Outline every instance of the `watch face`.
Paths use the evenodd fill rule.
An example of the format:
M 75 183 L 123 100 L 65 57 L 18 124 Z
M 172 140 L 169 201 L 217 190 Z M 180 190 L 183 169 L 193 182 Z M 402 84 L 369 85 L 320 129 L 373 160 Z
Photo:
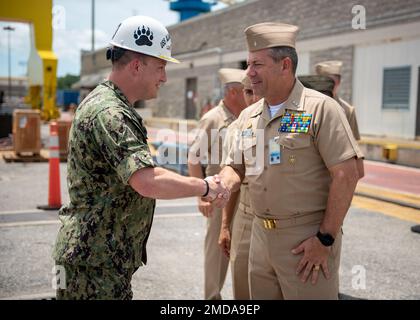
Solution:
M 319 233 L 318 231 L 317 236 L 321 243 L 325 246 L 331 246 L 334 242 L 335 239 L 329 234 L 322 234 L 320 231 Z

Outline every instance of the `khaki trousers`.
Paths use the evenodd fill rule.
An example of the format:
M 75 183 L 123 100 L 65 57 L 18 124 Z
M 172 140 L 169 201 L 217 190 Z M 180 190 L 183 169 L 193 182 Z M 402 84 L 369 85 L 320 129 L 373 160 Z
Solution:
M 321 269 L 316 285 L 311 284 L 311 273 L 307 282 L 303 284 L 296 272 L 298 264 L 303 254 L 295 255 L 290 252 L 307 238 L 316 235 L 322 219 L 319 214 L 308 215 L 299 219 L 277 220 L 276 228 L 270 229 L 265 228 L 263 219 L 255 217 L 253 222 L 250 248 L 249 273 L 251 299 L 325 299 L 338 300 L 339 270 L 341 247 L 341 232 L 337 237 L 332 247 L 328 262 L 331 278 L 327 281 Z
M 221 291 L 226 277 L 229 261 L 219 246 L 218 241 L 220 233 L 222 216 L 222 210 L 214 207 L 212 217 L 207 217 L 207 229 L 204 246 L 204 267 L 205 279 L 204 283 L 205 291 L 205 299 L 210 300 L 219 300 L 222 298 L 220 293 Z
M 234 300 L 250 300 L 248 274 L 249 254 L 251 235 L 252 222 L 254 217 L 249 204 L 248 185 L 241 185 L 240 201 L 233 220 L 230 253 L 230 259 L 233 293 Z

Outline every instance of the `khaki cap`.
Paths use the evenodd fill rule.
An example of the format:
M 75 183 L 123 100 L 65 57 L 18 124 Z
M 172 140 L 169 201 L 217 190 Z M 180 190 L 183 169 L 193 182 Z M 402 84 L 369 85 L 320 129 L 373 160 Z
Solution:
M 332 61 L 324 61 L 319 63 L 315 65 L 315 70 L 318 75 L 341 75 L 341 68 L 343 64 L 342 61 L 334 60 L 330 60 Z
M 281 23 L 276 23 L 269 22 L 265 23 L 261 23 L 257 24 L 247 27 L 244 31 L 246 35 L 248 49 L 250 52 L 273 47 L 282 46 L 286 46 L 290 47 L 295 48 L 295 40 L 299 29 L 297 26 Z
M 223 68 L 219 69 L 219 77 L 222 84 L 223 85 L 228 84 L 226 83 L 231 83 L 235 82 L 242 83 L 242 81 L 245 76 L 245 70 L 229 68 Z
M 248 76 L 245 76 L 243 80 L 242 81 L 243 86 L 244 84 L 244 89 L 252 89 L 251 82 L 251 81 Z

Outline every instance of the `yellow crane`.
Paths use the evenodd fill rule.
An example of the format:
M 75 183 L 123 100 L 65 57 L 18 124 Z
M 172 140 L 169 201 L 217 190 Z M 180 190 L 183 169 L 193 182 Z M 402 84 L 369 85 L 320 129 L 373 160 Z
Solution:
M 12 1 L 0 1 L 0 20 L 6 21 L 21 22 L 28 23 L 30 27 L 31 46 L 28 68 L 29 94 L 27 98 L 33 109 L 42 109 L 42 117 L 46 120 L 57 118 L 59 113 L 55 103 L 57 80 L 56 76 L 57 68 L 57 58 L 52 49 L 52 0 L 14 0 Z

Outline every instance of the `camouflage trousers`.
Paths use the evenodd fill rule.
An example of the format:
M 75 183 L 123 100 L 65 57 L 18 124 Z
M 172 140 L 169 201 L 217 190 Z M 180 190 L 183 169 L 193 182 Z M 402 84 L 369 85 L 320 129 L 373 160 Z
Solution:
M 135 271 L 134 269 L 127 269 L 105 268 L 97 267 L 59 264 L 64 267 L 65 273 L 66 284 L 65 288 L 58 288 L 56 291 L 56 296 L 57 300 L 131 300 L 133 296 L 131 288 L 131 282 L 132 276 Z

